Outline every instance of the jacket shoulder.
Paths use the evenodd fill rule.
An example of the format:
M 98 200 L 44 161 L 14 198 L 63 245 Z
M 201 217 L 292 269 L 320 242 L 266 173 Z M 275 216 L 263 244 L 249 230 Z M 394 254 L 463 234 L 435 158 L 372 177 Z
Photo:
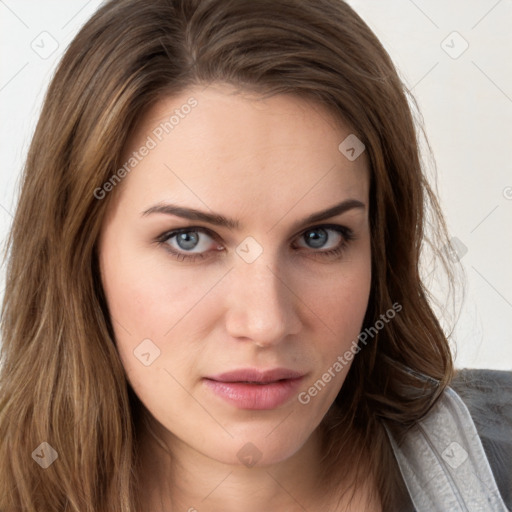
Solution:
M 463 369 L 457 371 L 450 386 L 459 396 L 468 408 L 480 438 L 500 492 L 508 508 L 512 509 L 512 371 L 503 371 L 483 369 Z

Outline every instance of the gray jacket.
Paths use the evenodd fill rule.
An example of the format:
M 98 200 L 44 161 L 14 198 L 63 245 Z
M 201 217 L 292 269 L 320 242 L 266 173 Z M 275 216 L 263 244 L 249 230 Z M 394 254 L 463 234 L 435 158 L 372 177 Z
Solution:
M 411 506 L 405 511 L 395 512 L 512 512 L 512 372 L 464 369 L 458 372 L 451 385 L 432 409 L 406 436 L 404 442 L 399 445 L 388 430 L 389 438 L 411 498 Z

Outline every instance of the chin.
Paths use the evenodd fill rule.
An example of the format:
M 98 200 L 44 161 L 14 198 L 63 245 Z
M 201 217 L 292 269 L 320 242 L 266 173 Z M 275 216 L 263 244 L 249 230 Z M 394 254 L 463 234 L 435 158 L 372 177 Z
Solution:
M 304 435 L 304 431 L 298 436 L 291 432 L 282 431 L 279 435 L 276 431 L 268 434 L 266 429 L 252 435 L 249 432 L 244 435 L 237 435 L 227 443 L 223 443 L 219 444 L 217 439 L 208 444 L 208 449 L 203 452 L 214 459 L 225 464 L 248 468 L 269 466 L 283 462 L 296 454 L 305 445 L 308 440 Z M 216 445 L 216 449 L 213 452 L 211 448 Z

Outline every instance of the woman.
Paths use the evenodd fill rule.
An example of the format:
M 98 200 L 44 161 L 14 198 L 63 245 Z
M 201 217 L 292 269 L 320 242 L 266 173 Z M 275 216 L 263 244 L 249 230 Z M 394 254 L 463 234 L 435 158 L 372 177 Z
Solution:
M 504 511 L 506 460 L 490 465 L 467 409 L 452 389 L 453 364 L 447 340 L 432 310 L 419 275 L 419 256 L 425 236 L 426 205 L 430 205 L 436 242 L 446 241 L 446 230 L 436 199 L 423 174 L 408 96 L 388 56 L 369 28 L 350 7 L 338 0 L 292 1 L 119 0 L 107 2 L 80 31 L 66 52 L 50 86 L 28 156 L 20 198 L 9 241 L 10 256 L 2 320 L 1 511 L 152 511 L 275 510 L 342 511 L 481 510 Z

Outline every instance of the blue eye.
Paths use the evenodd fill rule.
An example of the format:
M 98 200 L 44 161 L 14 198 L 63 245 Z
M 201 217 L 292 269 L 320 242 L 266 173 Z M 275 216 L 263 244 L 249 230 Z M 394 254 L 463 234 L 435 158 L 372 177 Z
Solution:
M 172 256 L 180 261 L 193 261 L 211 256 L 215 252 L 219 252 L 225 249 L 213 239 L 220 238 L 209 230 L 201 227 L 190 227 L 163 233 L 155 241 L 164 247 Z M 293 248 L 298 252 L 306 251 L 316 257 L 335 258 L 341 255 L 350 241 L 354 239 L 353 231 L 348 228 L 338 225 L 323 225 L 310 228 L 299 235 L 298 239 L 304 241 L 307 245 L 294 246 Z M 319 251 L 327 245 L 326 249 Z
M 183 232 L 176 235 L 176 241 L 180 248 L 184 250 L 189 250 L 194 248 L 198 243 L 199 238 L 196 232 Z
M 202 228 L 185 228 L 165 233 L 158 238 L 157 242 L 161 244 L 165 244 L 165 248 L 174 256 L 181 261 L 187 259 L 193 260 L 205 257 L 209 247 L 212 245 L 212 237 L 208 229 Z M 198 252 L 191 252 L 196 249 Z M 220 247 L 217 244 L 217 249 Z
M 351 241 L 355 239 L 353 232 L 348 228 L 341 225 L 323 225 L 310 228 L 299 237 L 306 242 L 307 247 L 302 246 L 299 250 L 309 249 L 307 248 L 318 249 L 325 248 L 326 244 L 330 245 L 326 249 L 310 251 L 314 257 L 329 258 L 333 258 L 340 257 Z
M 337 238 L 343 238 L 340 233 L 332 229 L 315 228 L 307 231 L 302 235 L 307 242 L 310 246 L 312 248 L 318 249 L 323 247 L 331 238 L 328 233 L 328 231 L 335 231 Z

